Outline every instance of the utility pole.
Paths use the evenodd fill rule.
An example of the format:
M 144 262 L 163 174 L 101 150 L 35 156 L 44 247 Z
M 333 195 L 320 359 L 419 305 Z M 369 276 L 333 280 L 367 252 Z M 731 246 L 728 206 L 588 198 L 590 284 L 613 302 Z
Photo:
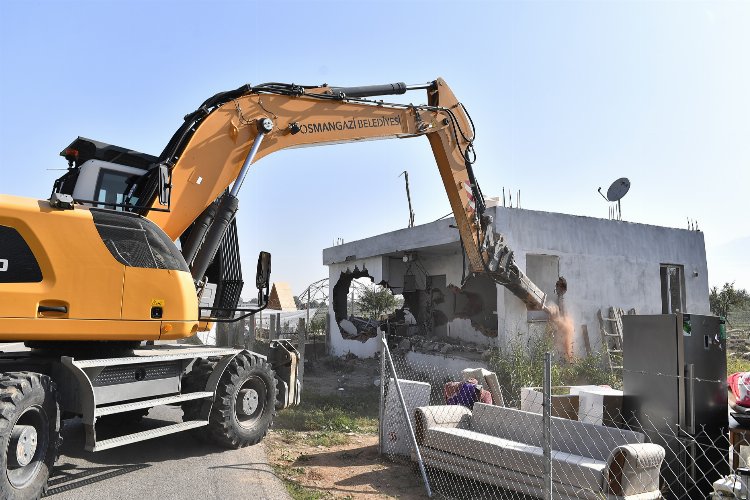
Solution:
M 408 173 L 405 169 L 399 176 L 403 175 L 405 179 L 405 184 L 408 204 L 409 210 L 409 220 L 408 227 L 410 228 L 414 227 L 414 214 L 411 201 L 410 194 L 410 189 L 409 184 Z
M 251 315 L 247 324 L 249 328 L 247 333 L 245 336 L 245 348 L 249 350 L 253 350 L 254 348 L 256 336 L 256 320 L 255 315 Z
M 298 378 L 302 387 L 303 384 L 305 356 L 307 333 L 310 327 L 310 313 L 311 291 L 308 287 L 307 294 L 306 317 L 303 330 L 301 328 L 299 344 L 300 361 L 298 369 Z

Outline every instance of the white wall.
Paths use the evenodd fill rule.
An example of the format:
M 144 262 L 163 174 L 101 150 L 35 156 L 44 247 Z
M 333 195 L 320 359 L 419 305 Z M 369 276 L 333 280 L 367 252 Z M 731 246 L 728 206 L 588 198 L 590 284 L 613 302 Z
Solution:
M 581 325 L 587 325 L 592 348 L 596 351 L 600 346 L 600 329 L 596 313 L 601 308 L 605 314 L 611 306 L 627 309 L 634 308 L 638 314 L 658 314 L 662 312 L 660 264 L 679 264 L 684 265 L 686 306 L 687 312 L 698 314 L 709 314 L 707 269 L 703 233 L 641 224 L 551 213 L 497 207 L 495 221 L 497 231 L 504 234 L 515 253 L 519 268 L 525 269 L 526 254 L 550 254 L 559 256 L 560 274 L 566 278 L 568 285 L 565 301 L 566 309 L 573 319 L 575 331 L 574 348 L 577 355 L 585 354 Z M 523 330 L 526 316 L 526 310 L 513 295 L 507 292 L 503 296 L 504 322 L 507 329 L 506 336 L 516 328 Z

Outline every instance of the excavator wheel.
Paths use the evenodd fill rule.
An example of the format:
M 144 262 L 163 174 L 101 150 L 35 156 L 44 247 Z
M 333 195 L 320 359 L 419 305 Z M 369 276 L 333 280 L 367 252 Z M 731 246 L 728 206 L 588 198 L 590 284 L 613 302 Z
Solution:
M 46 491 L 48 478 L 57 455 L 60 441 L 60 415 L 55 384 L 48 376 L 30 372 L 9 372 L 0 375 L 0 464 L 2 468 L 2 474 L 0 478 L 0 498 L 10 500 L 23 500 L 38 499 Z
M 212 442 L 227 448 L 239 448 L 256 444 L 263 439 L 271 425 L 276 411 L 277 386 L 275 377 L 270 365 L 262 358 L 246 353 L 239 353 L 227 367 L 219 382 L 209 419 L 208 432 Z

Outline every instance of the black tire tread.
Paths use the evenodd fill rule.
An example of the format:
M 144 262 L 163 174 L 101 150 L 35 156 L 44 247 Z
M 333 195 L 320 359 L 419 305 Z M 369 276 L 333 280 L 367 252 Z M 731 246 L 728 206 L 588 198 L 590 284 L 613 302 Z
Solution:
M 272 426 L 276 411 L 275 403 L 277 398 L 278 389 L 273 370 L 267 362 L 259 357 L 246 353 L 239 353 L 227 367 L 218 384 L 214 403 L 209 418 L 208 431 L 211 437 L 212 441 L 224 447 L 234 449 L 257 444 L 264 438 L 268 430 Z M 264 418 L 270 418 L 267 424 L 257 433 L 251 437 L 242 436 L 235 426 L 233 404 L 234 394 L 244 382 L 249 374 L 254 374 L 264 375 L 270 382 L 269 393 L 274 396 L 270 403 L 266 402 L 267 413 Z
M 18 417 L 18 409 L 23 403 L 24 399 L 42 395 L 42 404 L 52 404 L 54 411 L 52 426 L 49 438 L 49 447 L 44 462 L 46 469 L 41 472 L 45 477 L 42 485 L 35 491 L 28 491 L 19 496 L 17 491 L 5 482 L 5 470 L 2 471 L 3 480 L 0 480 L 0 496 L 4 499 L 37 499 L 46 493 L 48 487 L 47 480 L 50 473 L 58 456 L 62 440 L 60 433 L 60 413 L 57 398 L 56 384 L 49 376 L 37 373 L 23 371 L 25 372 L 8 372 L 0 374 L 0 430 L 1 442 L 6 445 L 5 440 L 10 433 L 15 421 Z M 50 394 L 52 398 L 51 403 L 47 401 Z M 1 460 L 5 462 L 4 455 Z M 6 465 L 2 464 L 4 470 Z

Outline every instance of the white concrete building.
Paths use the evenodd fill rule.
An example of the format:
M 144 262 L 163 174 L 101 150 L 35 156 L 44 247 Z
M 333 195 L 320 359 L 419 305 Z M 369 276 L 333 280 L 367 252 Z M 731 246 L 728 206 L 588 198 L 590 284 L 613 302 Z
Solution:
M 505 236 L 519 267 L 556 303 L 555 284 L 561 275 L 568 282 L 563 306 L 574 324 L 573 349 L 577 356 L 585 354 L 584 325 L 587 329 L 590 347 L 595 353 L 601 347 L 598 311 L 606 312 L 613 306 L 643 314 L 681 311 L 709 314 L 707 263 L 703 234 L 699 232 L 618 221 L 502 207 L 487 209 L 494 218 L 497 232 Z M 504 347 L 517 338 L 524 338 L 547 323 L 543 313 L 529 312 L 515 296 L 486 277 L 470 278 L 461 289 L 463 263 L 458 230 L 452 227 L 454 219 L 444 220 L 327 248 L 323 252 L 323 263 L 329 267 L 331 332 L 330 343 L 332 354 L 340 355 L 350 352 L 361 357 L 371 357 L 380 348 L 377 338 L 348 339 L 338 325 L 347 314 L 345 304 L 348 281 L 353 277 L 368 276 L 376 283 L 387 284 L 395 294 L 403 294 L 407 305 L 417 318 L 423 334 L 457 338 L 484 347 Z

